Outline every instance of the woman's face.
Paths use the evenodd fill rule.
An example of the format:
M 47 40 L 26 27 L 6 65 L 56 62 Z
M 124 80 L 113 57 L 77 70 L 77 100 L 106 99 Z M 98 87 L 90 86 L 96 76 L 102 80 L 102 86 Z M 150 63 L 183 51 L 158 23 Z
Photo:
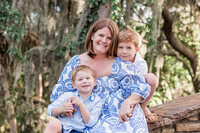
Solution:
M 110 46 L 112 42 L 111 33 L 109 28 L 108 27 L 104 27 L 104 28 L 98 30 L 92 35 L 91 39 L 93 42 L 93 49 L 95 53 L 95 54 L 99 55 L 97 54 L 106 54 L 109 49 Z

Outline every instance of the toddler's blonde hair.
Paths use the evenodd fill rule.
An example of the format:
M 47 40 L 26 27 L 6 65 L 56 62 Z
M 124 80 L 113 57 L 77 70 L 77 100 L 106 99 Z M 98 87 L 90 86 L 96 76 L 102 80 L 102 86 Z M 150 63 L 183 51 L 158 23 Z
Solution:
M 75 79 L 78 72 L 81 71 L 87 72 L 91 74 L 94 79 L 96 77 L 94 71 L 89 67 L 85 65 L 81 65 L 77 67 L 72 71 L 72 81 L 75 82 Z

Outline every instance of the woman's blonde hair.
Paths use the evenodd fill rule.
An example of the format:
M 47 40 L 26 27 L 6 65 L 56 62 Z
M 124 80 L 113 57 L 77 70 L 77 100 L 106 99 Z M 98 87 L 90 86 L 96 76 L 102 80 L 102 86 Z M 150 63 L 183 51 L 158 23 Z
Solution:
M 111 41 L 111 45 L 107 53 L 107 57 L 110 56 L 117 56 L 115 55 L 114 55 L 115 47 L 116 47 L 115 45 L 117 44 L 117 40 L 119 32 L 118 25 L 117 27 L 116 23 L 111 20 L 107 18 L 102 18 L 104 19 L 100 19 L 93 23 L 93 24 L 90 28 L 87 34 L 85 42 L 85 47 L 87 51 L 89 56 L 93 58 L 96 56 L 96 55 L 93 48 L 93 41 L 91 40 L 92 34 L 93 36 L 95 32 L 98 32 L 96 31 L 105 27 L 108 27 L 110 29 L 112 42 Z

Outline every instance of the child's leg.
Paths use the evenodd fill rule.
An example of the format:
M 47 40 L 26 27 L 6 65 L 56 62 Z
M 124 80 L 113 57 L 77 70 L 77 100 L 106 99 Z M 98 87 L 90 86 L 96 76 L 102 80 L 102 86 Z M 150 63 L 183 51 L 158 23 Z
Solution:
M 157 120 L 157 116 L 155 114 L 151 113 L 149 109 L 147 108 L 147 104 L 153 95 L 156 89 L 158 84 L 157 79 L 155 75 L 151 73 L 147 73 L 146 75 L 145 73 L 145 79 L 147 83 L 151 86 L 151 90 L 149 95 L 143 103 L 141 103 L 141 106 L 147 119 L 147 122 L 152 122 L 156 120 Z
M 61 120 L 59 120 L 55 118 L 56 119 L 53 119 L 50 121 L 49 122 L 47 125 L 45 130 L 44 133 L 62 133 L 62 125 L 60 121 Z

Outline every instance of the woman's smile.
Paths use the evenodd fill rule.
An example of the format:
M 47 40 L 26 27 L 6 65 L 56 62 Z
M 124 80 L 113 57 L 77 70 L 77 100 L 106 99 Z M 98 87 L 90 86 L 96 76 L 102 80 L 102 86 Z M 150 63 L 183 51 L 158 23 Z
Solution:
M 111 33 L 109 28 L 108 27 L 104 27 L 104 28 L 97 30 L 94 34 L 91 39 L 93 42 L 93 48 L 96 54 L 102 53 L 100 54 L 106 54 L 109 49 L 110 46 L 112 41 L 111 38 Z

